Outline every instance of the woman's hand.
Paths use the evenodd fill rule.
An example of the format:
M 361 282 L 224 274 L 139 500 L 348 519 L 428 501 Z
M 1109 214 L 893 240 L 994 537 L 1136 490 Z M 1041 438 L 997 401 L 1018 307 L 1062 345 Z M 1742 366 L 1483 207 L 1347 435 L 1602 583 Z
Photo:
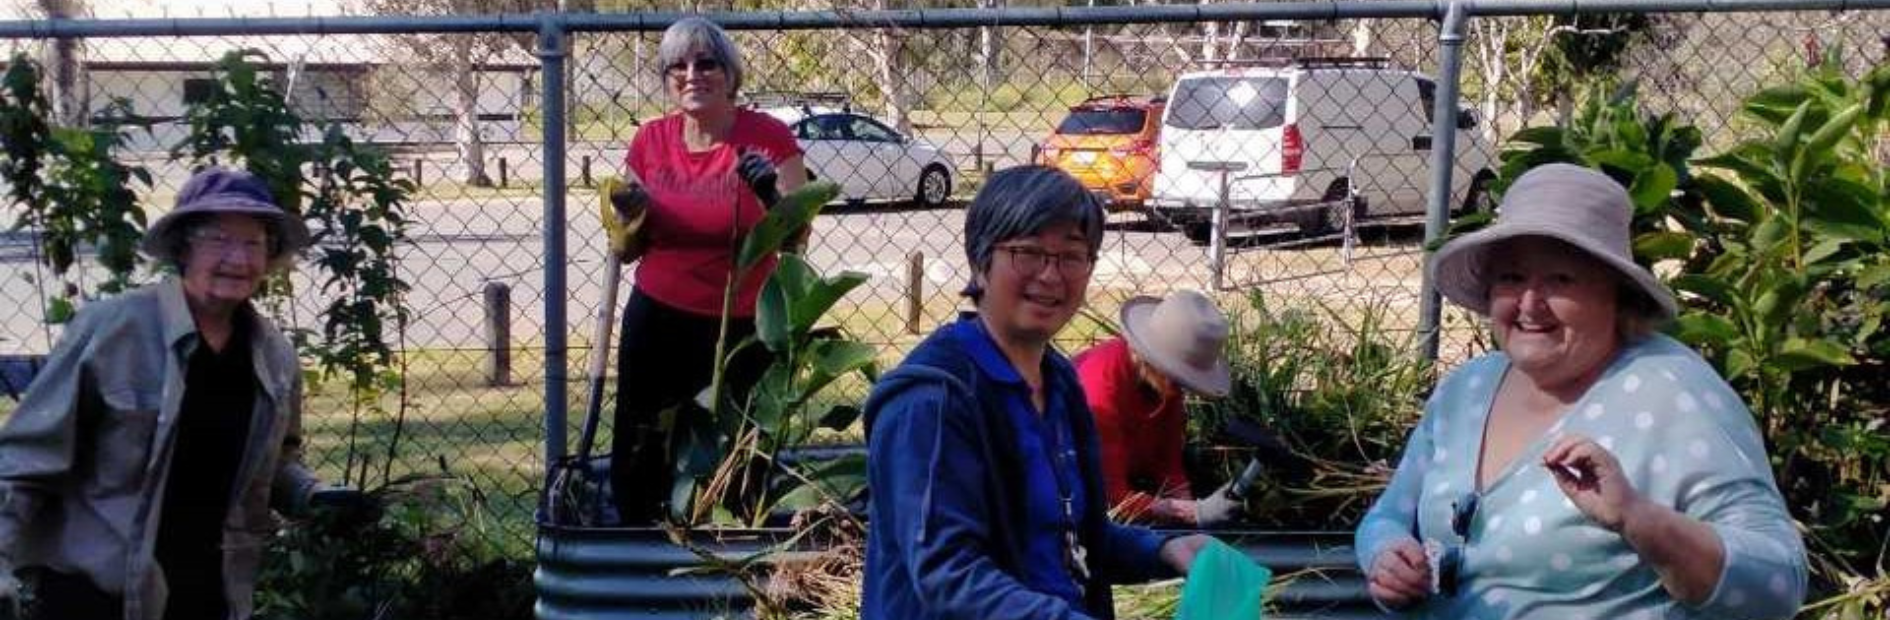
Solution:
M 1557 439 L 1544 454 L 1543 465 L 1548 468 L 1560 489 L 1581 512 L 1602 527 L 1620 533 L 1628 516 L 1643 500 L 1624 474 L 1616 457 L 1605 448 L 1585 436 L 1572 434 Z
M 1431 571 L 1424 548 L 1416 540 L 1406 539 L 1390 545 L 1374 559 L 1368 578 L 1368 592 L 1375 599 L 1386 606 L 1394 609 L 1407 607 L 1428 598 L 1431 592 Z
M 1187 575 L 1197 553 L 1211 540 L 1210 536 L 1199 534 L 1193 534 L 1170 539 L 1163 543 L 1159 550 L 1160 559 L 1166 564 L 1176 570 L 1180 575 Z
M 736 166 L 737 174 L 756 196 L 763 209 L 772 209 L 781 197 L 777 184 L 779 174 L 775 165 L 762 151 L 750 149 L 740 153 Z

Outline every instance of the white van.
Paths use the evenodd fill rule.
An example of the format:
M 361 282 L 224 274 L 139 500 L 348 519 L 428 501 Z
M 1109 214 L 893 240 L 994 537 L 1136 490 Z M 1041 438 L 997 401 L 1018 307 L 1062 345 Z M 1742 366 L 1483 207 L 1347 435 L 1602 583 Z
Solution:
M 1221 187 L 1220 173 L 1207 169 L 1218 165 L 1242 170 L 1228 173 L 1230 222 L 1246 227 L 1291 223 L 1307 234 L 1328 232 L 1341 223 L 1348 208 L 1355 218 L 1423 215 L 1430 179 L 1434 82 L 1421 74 L 1389 67 L 1383 58 L 1300 58 L 1188 73 L 1179 78 L 1170 92 L 1161 130 L 1159 171 L 1154 180 L 1150 205 L 1156 216 L 1179 226 L 1198 242 L 1206 239 Z M 1487 188 L 1494 175 L 1491 147 L 1475 128 L 1476 120 L 1467 109 L 1459 114 L 1452 203 L 1468 209 L 1486 208 Z

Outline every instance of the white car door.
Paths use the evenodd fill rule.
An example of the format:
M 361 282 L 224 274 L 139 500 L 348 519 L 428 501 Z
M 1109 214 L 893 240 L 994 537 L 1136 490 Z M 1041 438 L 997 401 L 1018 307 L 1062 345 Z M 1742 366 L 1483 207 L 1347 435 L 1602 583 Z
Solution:
M 849 120 L 853 139 L 870 153 L 870 165 L 863 163 L 860 167 L 862 173 L 873 175 L 874 180 L 872 184 L 875 199 L 896 200 L 915 196 L 919 167 L 905 151 L 905 141 L 893 130 L 867 117 L 854 116 Z
M 861 200 L 870 198 L 874 193 L 872 185 L 876 176 L 861 170 L 862 165 L 870 160 L 870 153 L 851 137 L 850 124 L 846 115 L 819 115 L 801 122 L 799 134 L 803 140 L 804 162 L 818 177 L 839 183 L 843 199 Z

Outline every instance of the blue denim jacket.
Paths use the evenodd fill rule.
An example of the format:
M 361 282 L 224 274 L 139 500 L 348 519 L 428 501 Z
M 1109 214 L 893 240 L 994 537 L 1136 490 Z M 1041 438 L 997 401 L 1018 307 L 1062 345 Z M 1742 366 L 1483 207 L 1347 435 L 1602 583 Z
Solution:
M 0 429 L 0 571 L 35 565 L 86 575 L 104 591 L 125 597 L 126 620 L 159 620 L 166 598 L 163 575 L 152 557 L 189 357 L 200 341 L 179 280 L 172 278 L 85 306 L 70 324 L 16 410 Z M 225 593 L 234 618 L 248 618 L 263 544 L 277 526 L 271 504 L 286 512 L 298 512 L 317 483 L 300 461 L 300 369 L 293 348 L 272 323 L 245 307 L 253 315 L 252 358 L 260 388 L 238 477 L 237 493 L 223 527 Z

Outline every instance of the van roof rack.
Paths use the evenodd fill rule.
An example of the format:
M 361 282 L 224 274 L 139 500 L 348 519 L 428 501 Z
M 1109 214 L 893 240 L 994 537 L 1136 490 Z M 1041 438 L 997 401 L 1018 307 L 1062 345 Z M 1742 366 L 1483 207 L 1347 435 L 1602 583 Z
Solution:
M 1142 102 L 1152 104 L 1166 102 L 1166 95 L 1135 94 L 1127 93 L 1111 93 L 1091 96 L 1078 103 L 1079 106 L 1107 102 L 1123 103 L 1134 102 Z
M 814 106 L 822 106 L 838 108 L 851 111 L 851 97 L 849 93 L 838 91 L 782 91 L 754 91 L 746 95 L 748 105 L 753 108 L 796 107 L 806 110 Z
M 1343 57 L 1309 56 L 1294 57 L 1278 56 L 1264 56 L 1255 58 L 1196 60 L 1197 64 L 1208 66 L 1249 66 L 1272 67 L 1294 67 L 1306 69 L 1351 67 L 1380 68 L 1389 67 L 1391 60 L 1387 57 Z

